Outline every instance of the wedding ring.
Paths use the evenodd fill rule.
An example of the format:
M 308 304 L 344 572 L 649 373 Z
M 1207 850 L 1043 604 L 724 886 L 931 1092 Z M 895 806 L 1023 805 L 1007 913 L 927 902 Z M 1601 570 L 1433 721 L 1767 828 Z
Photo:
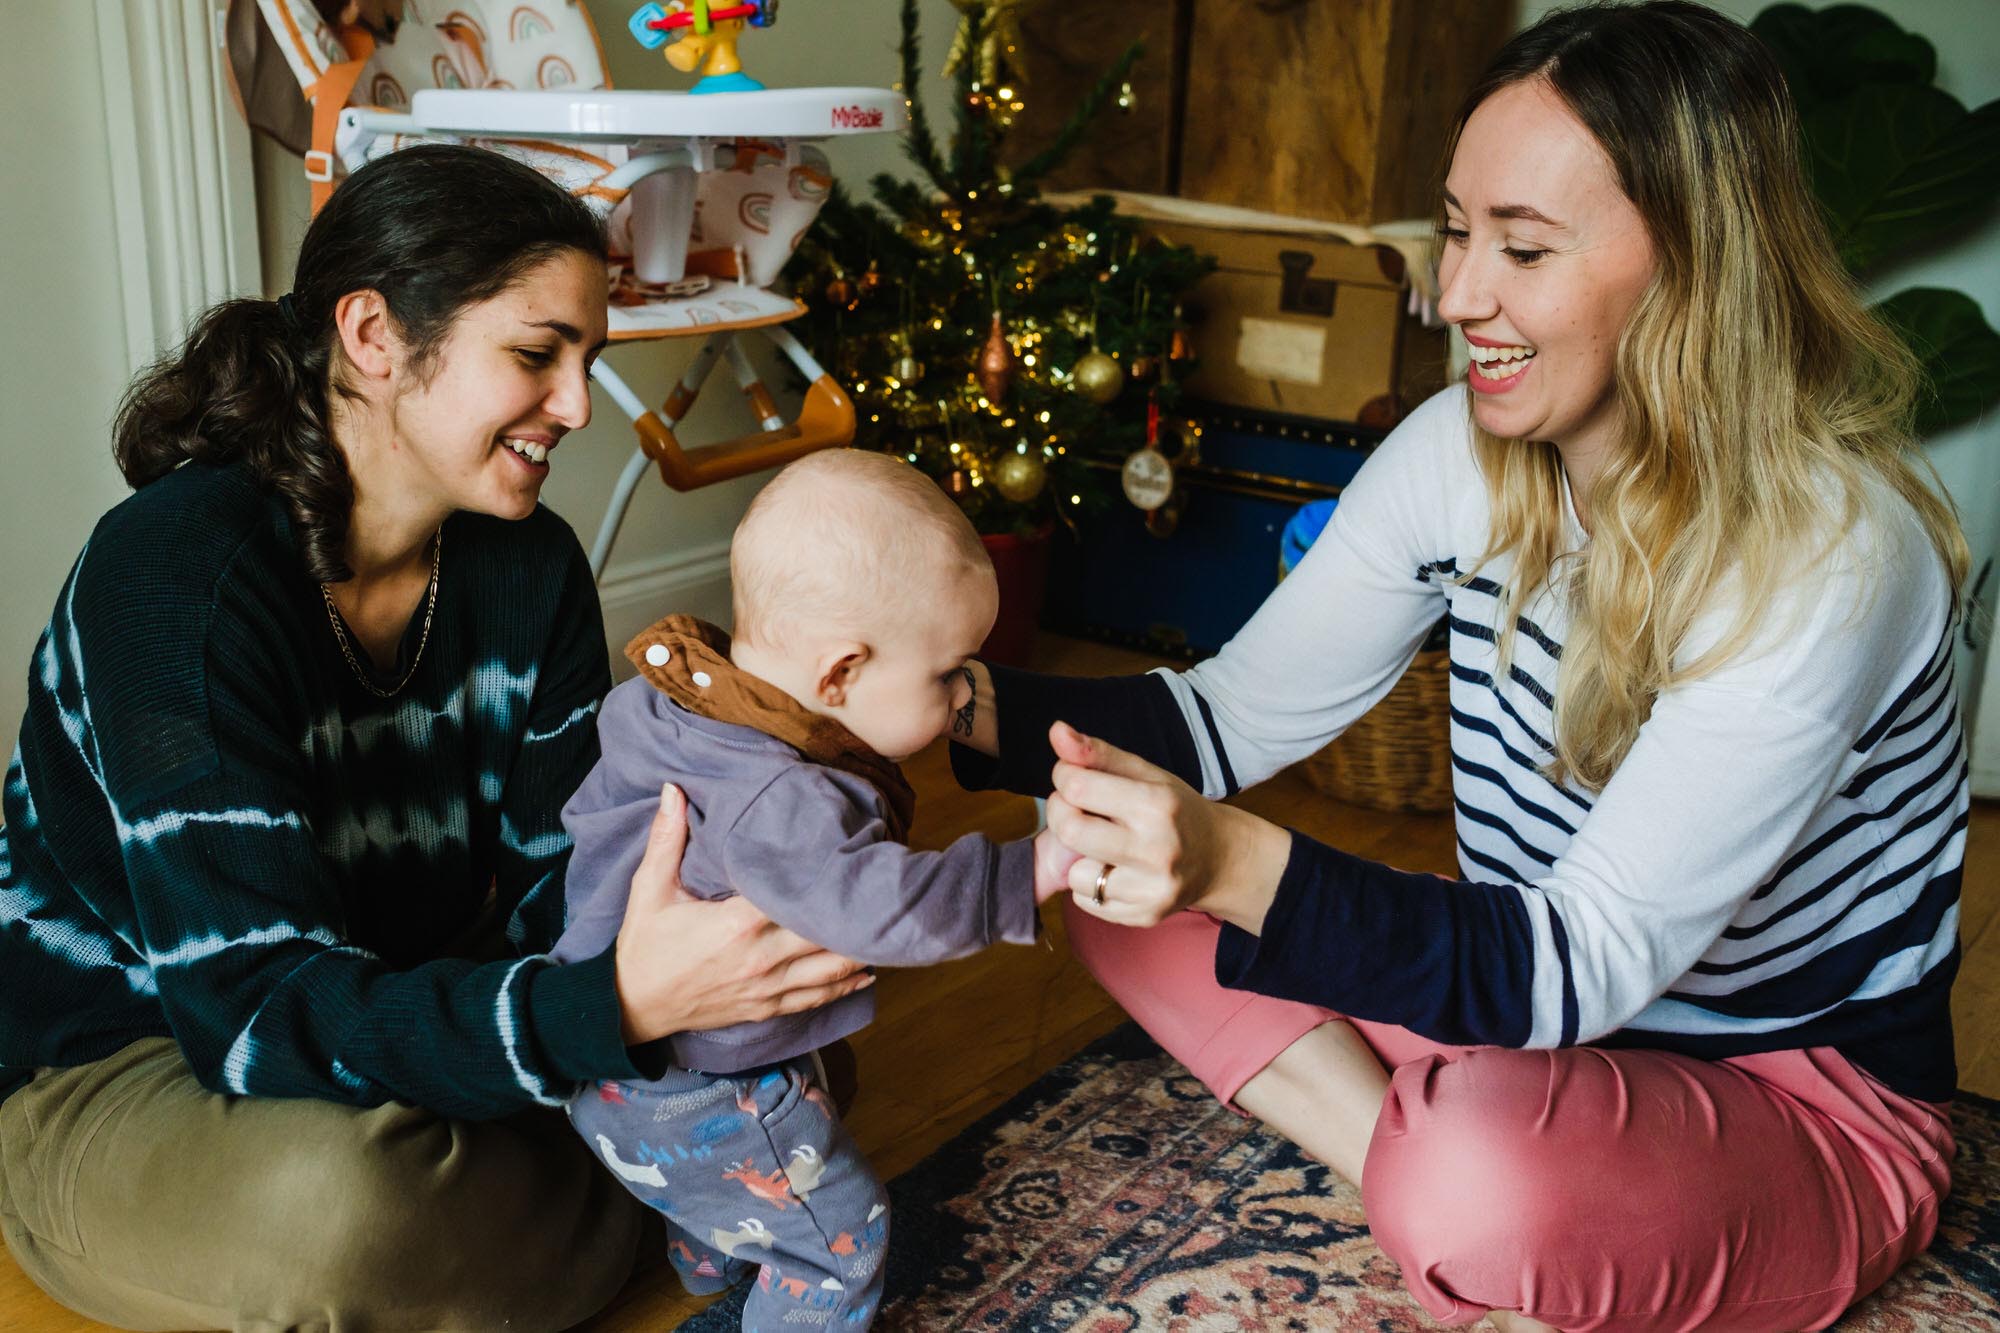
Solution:
M 1113 867 L 1109 864 L 1105 864 L 1096 878 L 1094 889 L 1093 898 L 1095 905 L 1102 907 L 1106 902 L 1106 884 Z

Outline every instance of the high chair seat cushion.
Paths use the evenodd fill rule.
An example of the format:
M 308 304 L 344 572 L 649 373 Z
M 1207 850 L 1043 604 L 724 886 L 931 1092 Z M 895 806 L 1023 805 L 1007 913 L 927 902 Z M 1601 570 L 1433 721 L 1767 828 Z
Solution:
M 603 88 L 609 86 L 601 46 L 585 7 L 574 0 L 539 0 L 526 4 L 510 0 L 406 0 L 403 22 L 392 41 L 378 41 L 357 85 L 353 103 L 406 112 L 416 91 L 433 88 Z M 258 0 L 258 5 L 302 88 L 310 88 L 329 67 L 350 59 L 338 36 L 320 17 L 311 0 Z
M 669 295 L 628 304 L 614 298 L 608 313 L 608 335 L 613 343 L 719 332 L 729 329 L 755 328 L 785 322 L 804 313 L 805 307 L 794 298 L 733 281 L 715 282 L 705 290 L 686 295 Z

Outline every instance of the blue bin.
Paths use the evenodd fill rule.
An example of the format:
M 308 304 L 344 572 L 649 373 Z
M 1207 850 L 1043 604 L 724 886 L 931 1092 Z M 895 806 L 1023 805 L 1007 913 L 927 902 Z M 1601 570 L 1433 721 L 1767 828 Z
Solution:
M 1281 533 L 1279 559 L 1280 578 L 1290 573 L 1297 565 L 1327 525 L 1338 503 L 1337 498 L 1326 498 L 1311 502 L 1301 507 L 1286 524 Z
M 1201 465 L 1184 471 L 1185 507 L 1170 537 L 1152 534 L 1139 511 L 1121 503 L 1072 531 L 1057 528 L 1043 622 L 1048 629 L 1190 660 L 1211 654 L 1233 637 L 1275 587 L 1281 570 L 1274 551 L 1302 503 L 1330 497 L 1355 476 L 1377 439 L 1373 433 L 1330 427 L 1216 418 L 1204 422 Z M 1122 455 L 1101 455 L 1088 460 L 1115 488 Z

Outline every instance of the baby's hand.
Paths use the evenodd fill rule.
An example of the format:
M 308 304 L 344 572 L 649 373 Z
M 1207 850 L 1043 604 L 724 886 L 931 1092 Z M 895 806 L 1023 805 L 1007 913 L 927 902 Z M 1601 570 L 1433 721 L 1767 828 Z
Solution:
M 1068 889 L 1068 877 L 1071 867 L 1082 857 L 1062 844 L 1055 836 L 1052 829 L 1044 828 L 1036 836 L 1034 845 L 1035 881 L 1035 897 L 1038 905 L 1047 901 L 1056 894 Z

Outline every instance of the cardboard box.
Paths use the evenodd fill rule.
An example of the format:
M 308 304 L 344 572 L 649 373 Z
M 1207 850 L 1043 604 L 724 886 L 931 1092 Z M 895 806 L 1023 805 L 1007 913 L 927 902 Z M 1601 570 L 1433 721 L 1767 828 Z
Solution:
M 1190 396 L 1228 406 L 1386 429 L 1447 381 L 1447 343 L 1444 329 L 1426 329 L 1406 309 L 1402 255 L 1388 246 L 1348 244 L 1329 237 L 1243 230 L 1175 222 L 1148 222 L 1162 239 L 1216 256 L 1220 267 L 1191 291 L 1185 306 L 1194 326 L 1199 368 L 1185 384 Z

